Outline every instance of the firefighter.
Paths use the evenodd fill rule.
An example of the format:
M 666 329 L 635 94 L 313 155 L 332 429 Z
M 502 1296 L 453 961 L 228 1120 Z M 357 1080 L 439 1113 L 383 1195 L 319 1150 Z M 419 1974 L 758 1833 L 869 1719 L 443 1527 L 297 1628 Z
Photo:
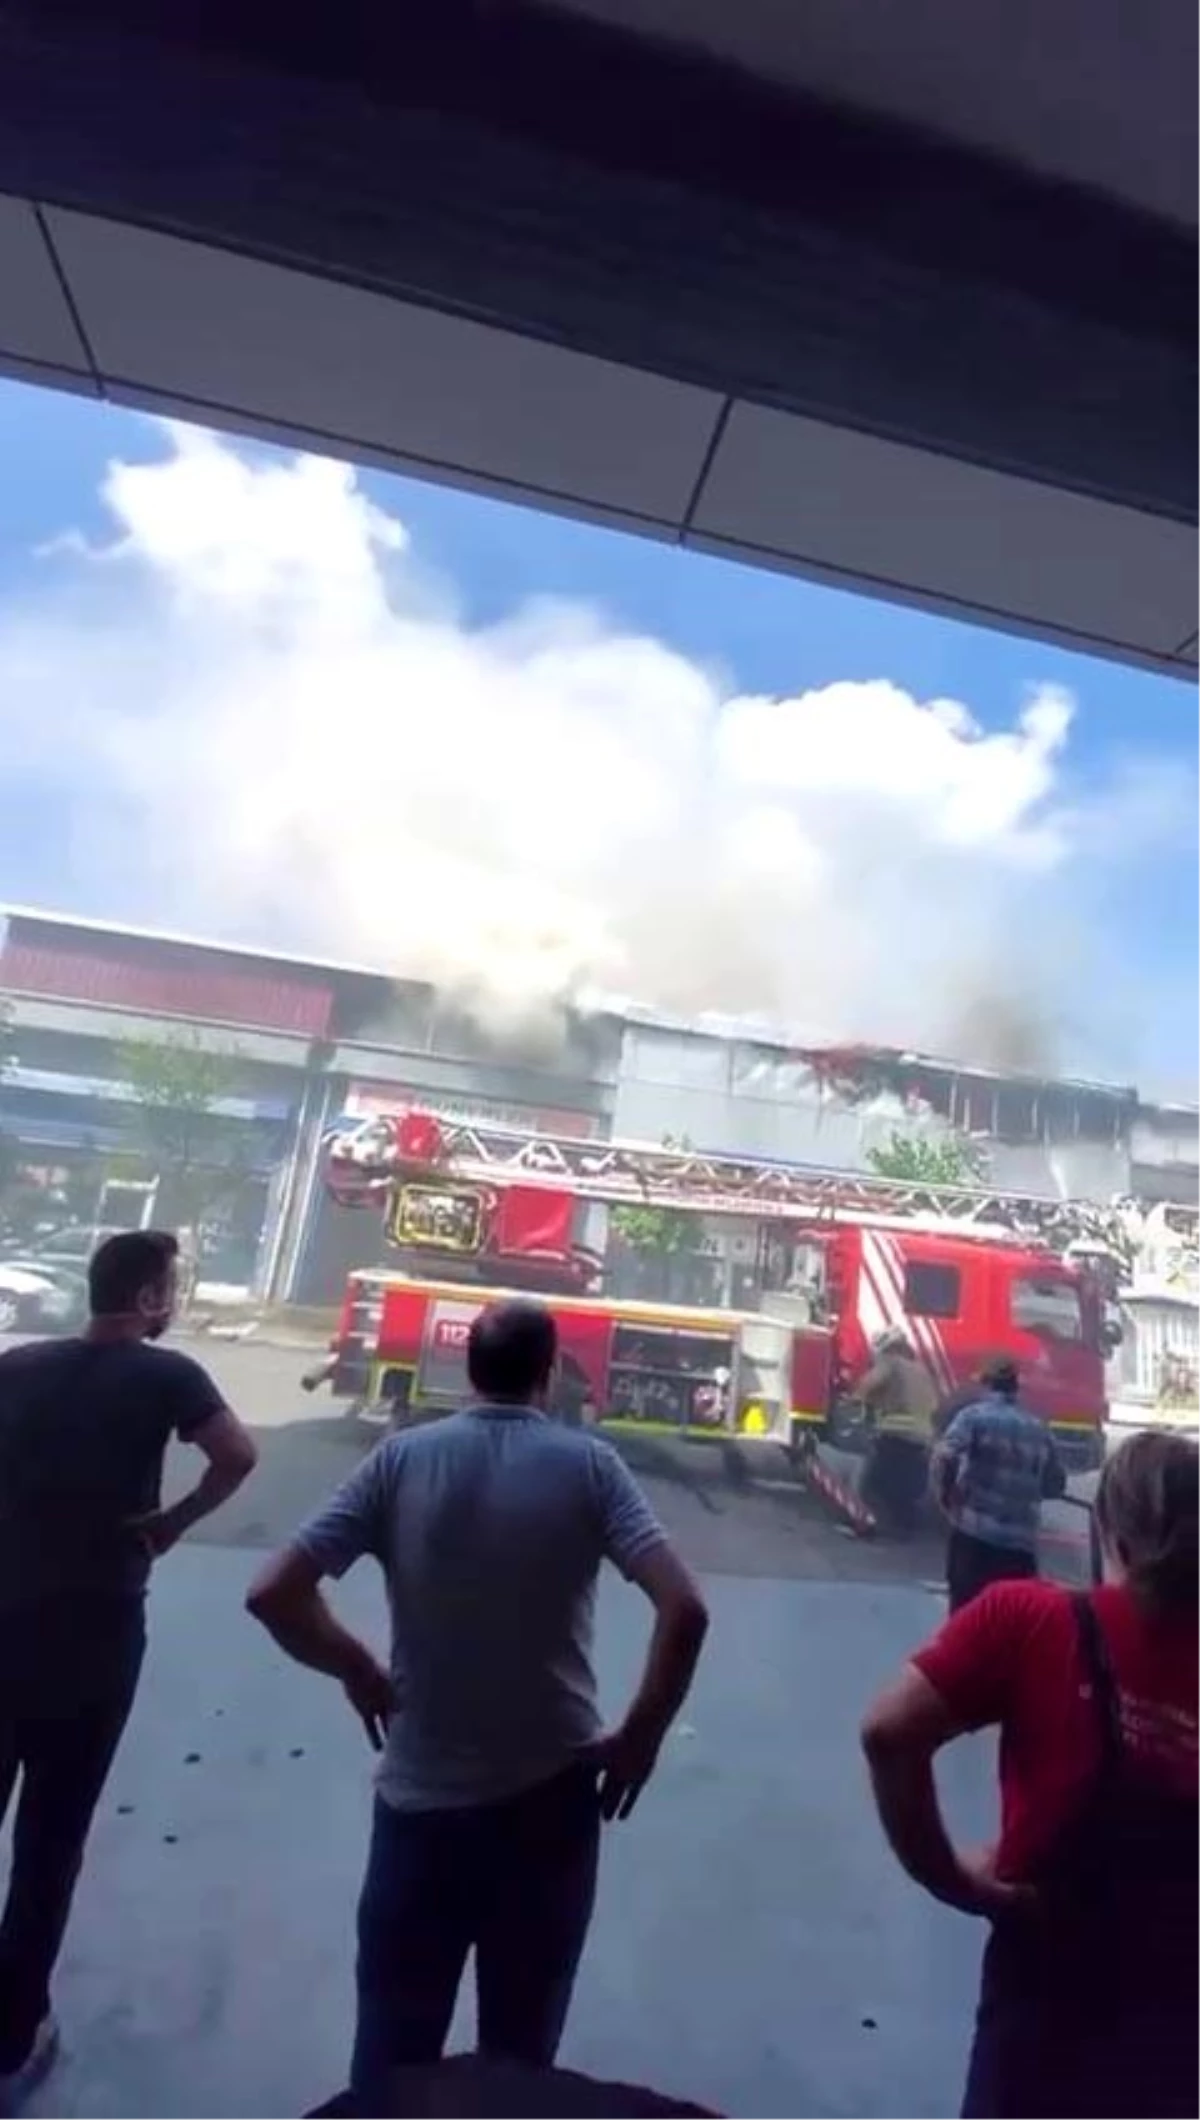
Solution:
M 868 1414 L 874 1417 L 874 1428 L 862 1483 L 862 1499 L 884 1527 L 901 1536 L 912 1536 L 918 1527 L 921 1505 L 927 1488 L 929 1456 L 937 1401 L 935 1386 L 902 1329 L 894 1328 L 877 1335 L 872 1343 L 873 1363 L 859 1384 L 857 1395 Z

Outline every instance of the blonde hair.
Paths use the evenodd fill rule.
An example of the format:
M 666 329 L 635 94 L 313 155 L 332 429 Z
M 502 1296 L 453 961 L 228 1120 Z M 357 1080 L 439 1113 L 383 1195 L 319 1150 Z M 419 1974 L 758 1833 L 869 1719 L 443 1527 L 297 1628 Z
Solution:
M 1121 1444 L 1103 1467 L 1096 1498 L 1097 1520 L 1105 1544 L 1124 1567 L 1131 1587 L 1156 1609 L 1174 1611 L 1196 1605 L 1200 1590 L 1200 1453 L 1195 1442 L 1182 1435 L 1158 1430 L 1136 1434 Z

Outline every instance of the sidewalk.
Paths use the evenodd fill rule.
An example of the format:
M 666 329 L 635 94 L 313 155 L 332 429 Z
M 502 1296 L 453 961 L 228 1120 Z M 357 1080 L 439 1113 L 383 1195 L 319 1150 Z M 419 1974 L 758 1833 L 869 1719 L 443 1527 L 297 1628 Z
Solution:
M 869 1808 L 856 1736 L 865 1701 L 930 1628 L 929 1598 L 915 1587 L 708 1578 L 714 1626 L 694 1695 L 633 1820 L 607 1833 L 599 1907 L 562 2056 L 564 2066 L 645 2083 L 732 2115 L 946 2116 L 958 2111 L 981 1930 L 919 1895 L 889 1857 Z M 288 1665 L 240 1610 L 253 1554 L 186 1545 L 155 1575 L 151 1649 L 143 1690 L 97 1819 L 56 1995 L 65 2055 L 30 2110 L 68 2120 L 300 2115 L 344 2084 L 352 2013 L 353 1917 L 369 1821 L 371 1759 L 335 1688 Z M 603 1701 L 614 1710 L 632 1685 L 648 1631 L 641 1599 L 613 1577 L 603 1584 L 597 1629 Z M 993 1767 L 988 1745 L 967 1743 L 948 1755 L 941 1777 L 952 1823 L 968 1842 L 987 1837 Z M 335 1593 L 349 1620 L 379 1638 L 384 1606 L 376 1577 L 361 1569 Z M 463 1999 L 451 2046 L 471 2043 L 470 1998 Z
M 216 1305 L 198 1299 L 184 1316 L 177 1319 L 172 1331 L 178 1337 L 199 1340 L 211 1339 L 234 1342 L 252 1340 L 265 1346 L 324 1353 L 336 1329 L 338 1313 L 334 1308 L 308 1308 L 301 1306 L 236 1303 Z

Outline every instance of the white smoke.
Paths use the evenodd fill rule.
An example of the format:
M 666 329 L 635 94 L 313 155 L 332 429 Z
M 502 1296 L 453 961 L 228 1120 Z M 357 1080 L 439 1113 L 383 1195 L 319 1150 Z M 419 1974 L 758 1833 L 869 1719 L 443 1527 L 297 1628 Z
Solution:
M 0 608 L 0 683 L 8 765 L 38 802 L 56 799 L 66 907 L 348 959 L 437 982 L 499 1022 L 519 1023 L 553 1000 L 619 996 L 676 1012 L 742 1013 L 805 1034 L 945 1046 L 963 1020 L 1006 1020 L 1004 995 L 1020 991 L 1021 1020 L 1053 1018 L 1075 942 L 1068 919 L 1073 814 L 1060 789 L 1074 708 L 1063 692 L 1043 688 L 1018 705 L 1008 730 L 984 732 L 961 701 L 914 698 L 884 677 L 771 698 L 739 696 L 658 639 L 625 633 L 590 609 L 538 603 L 487 629 L 465 623 L 446 584 L 430 580 L 401 522 L 368 499 L 351 470 L 321 460 L 251 451 L 172 424 L 157 462 L 111 464 L 102 489 L 114 536 L 96 551 L 70 536 L 48 555 L 40 597 Z

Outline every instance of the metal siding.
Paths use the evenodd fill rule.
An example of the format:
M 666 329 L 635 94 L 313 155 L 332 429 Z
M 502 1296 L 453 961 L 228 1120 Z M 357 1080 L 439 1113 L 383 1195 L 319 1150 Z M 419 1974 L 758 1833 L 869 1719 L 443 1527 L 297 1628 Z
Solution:
M 613 1127 L 614 1136 L 655 1143 L 667 1135 L 683 1137 L 702 1149 L 851 1171 L 865 1170 L 870 1148 L 885 1145 L 894 1129 L 904 1130 L 905 1115 L 898 1100 L 878 1100 L 874 1106 L 850 1106 L 809 1096 L 727 1094 L 678 1081 L 673 1085 L 632 1074 L 619 1084 Z M 1078 1198 L 1105 1201 L 1129 1188 L 1130 1159 L 1122 1148 L 1084 1141 L 1056 1149 L 1033 1144 L 1016 1148 L 987 1139 L 981 1142 L 987 1161 L 988 1181 L 997 1187 L 1052 1199 Z
M 326 1035 L 332 1011 L 333 993 L 329 984 L 274 977 L 218 965 L 158 962 L 133 956 L 56 948 L 10 939 L 0 954 L 0 985 L 11 993 L 69 999 L 97 1007 L 124 1008 L 143 1013 L 274 1030 L 312 1038 Z
M 1079 1199 L 1105 1203 L 1130 1188 L 1130 1160 L 1124 1147 L 1083 1139 L 1070 1144 L 1014 1146 L 985 1139 L 980 1143 L 987 1160 L 988 1182 L 1003 1191 L 1023 1192 L 1051 1199 Z
M 1134 1162 L 1163 1167 L 1181 1166 L 1195 1170 L 1198 1160 L 1198 1115 L 1190 1110 L 1176 1114 L 1150 1113 L 1134 1122 L 1131 1137 L 1130 1152 Z

